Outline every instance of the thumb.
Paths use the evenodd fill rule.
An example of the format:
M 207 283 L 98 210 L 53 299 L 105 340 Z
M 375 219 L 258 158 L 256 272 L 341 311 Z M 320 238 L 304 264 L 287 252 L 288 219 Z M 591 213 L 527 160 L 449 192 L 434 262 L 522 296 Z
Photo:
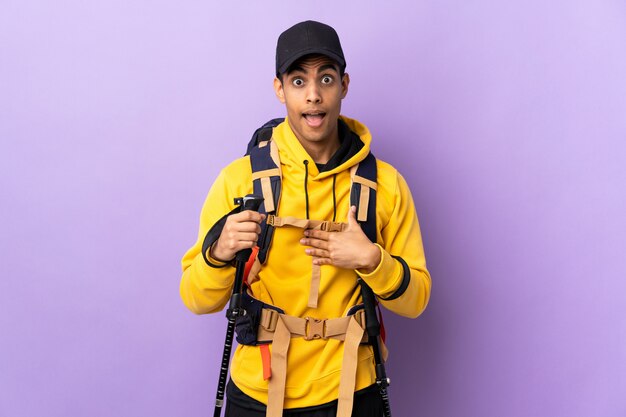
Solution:
M 354 205 L 350 207 L 350 210 L 348 216 L 348 228 L 349 230 L 360 229 L 360 226 L 356 218 L 356 215 L 357 209 Z

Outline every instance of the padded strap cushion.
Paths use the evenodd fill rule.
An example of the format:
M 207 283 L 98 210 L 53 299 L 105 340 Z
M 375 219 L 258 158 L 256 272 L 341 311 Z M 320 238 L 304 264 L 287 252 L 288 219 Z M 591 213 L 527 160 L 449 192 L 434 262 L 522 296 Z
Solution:
M 271 214 L 276 213 L 280 199 L 281 189 L 281 179 L 280 162 L 278 159 L 278 148 L 273 140 L 268 142 L 263 142 L 249 151 L 252 172 L 253 184 L 253 192 L 258 195 L 263 195 L 264 201 L 259 208 L 259 212 L 263 214 Z M 273 235 L 273 226 L 264 221 L 261 225 L 261 231 L 260 238 L 258 243 L 260 248 L 258 257 L 261 264 L 265 263 Z
M 359 221 L 364 232 L 370 240 L 375 243 L 377 241 L 376 222 L 376 201 L 377 179 L 377 170 L 376 159 L 371 151 L 364 160 L 359 163 L 355 170 L 351 171 L 352 179 L 352 185 L 350 199 L 350 204 L 358 206 L 357 219 Z

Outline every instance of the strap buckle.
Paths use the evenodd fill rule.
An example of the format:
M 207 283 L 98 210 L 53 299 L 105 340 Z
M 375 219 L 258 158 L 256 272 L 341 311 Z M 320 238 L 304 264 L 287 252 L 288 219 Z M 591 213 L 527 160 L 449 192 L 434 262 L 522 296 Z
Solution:
M 338 222 L 326 221 L 322 221 L 319 227 L 320 230 L 330 232 L 341 232 L 343 229 L 343 224 Z
M 326 319 L 318 319 L 310 317 L 305 317 L 306 322 L 305 325 L 305 333 L 303 337 L 306 341 L 317 339 L 326 339 Z
M 267 225 L 272 226 L 274 226 L 275 220 L 275 215 L 268 214 L 266 220 Z
M 270 332 L 274 332 L 275 331 L 279 316 L 278 312 L 272 309 L 263 309 L 261 315 L 260 322 L 259 324 L 266 330 Z

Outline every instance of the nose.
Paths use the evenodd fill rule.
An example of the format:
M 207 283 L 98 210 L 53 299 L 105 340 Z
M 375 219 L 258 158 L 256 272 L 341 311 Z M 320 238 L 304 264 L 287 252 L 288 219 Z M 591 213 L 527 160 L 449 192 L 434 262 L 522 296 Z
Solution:
M 322 99 L 319 89 L 319 86 L 315 83 L 311 83 L 308 88 L 307 91 L 307 103 L 314 103 L 316 104 L 321 103 Z

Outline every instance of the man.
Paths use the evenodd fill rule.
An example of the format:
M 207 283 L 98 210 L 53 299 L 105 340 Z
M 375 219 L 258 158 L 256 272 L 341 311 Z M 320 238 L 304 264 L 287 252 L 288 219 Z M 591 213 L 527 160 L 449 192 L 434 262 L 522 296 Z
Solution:
M 286 107 L 287 119 L 272 130 L 270 146 L 275 146 L 281 175 L 280 203 L 272 220 L 275 227 L 271 247 L 263 264 L 257 263 L 248 291 L 254 299 L 262 301 L 268 314 L 276 319 L 270 330 L 271 365 L 263 354 L 263 346 L 239 345 L 232 360 L 231 380 L 227 389 L 226 416 L 261 416 L 270 415 L 307 416 L 382 416 L 382 404 L 375 380 L 372 347 L 366 344 L 360 344 L 363 323 L 356 320 L 353 307 L 362 302 L 357 277 L 368 283 L 384 307 L 403 316 L 416 317 L 425 309 L 430 295 L 431 280 L 426 266 L 418 222 L 409 188 L 401 175 L 389 164 L 376 160 L 377 176 L 370 185 L 376 192 L 375 216 L 376 244 L 369 240 L 357 218 L 362 216 L 350 199 L 351 184 L 354 180 L 353 168 L 369 155 L 371 136 L 364 124 L 340 115 L 342 99 L 346 97 L 350 81 L 339 39 L 334 29 L 321 23 L 306 20 L 288 29 L 277 39 L 275 94 Z M 233 199 L 252 193 L 253 176 L 249 155 L 231 163 L 218 176 L 204 203 L 197 243 L 182 257 L 183 273 L 180 290 L 184 303 L 197 314 L 221 311 L 229 299 L 234 279 L 234 269 L 230 264 L 239 250 L 255 247 L 268 216 L 251 210 L 229 215 L 224 222 L 219 220 L 234 208 Z M 201 249 L 206 235 L 217 223 L 222 230 L 205 254 Z M 328 337 L 327 328 L 350 321 L 340 336 Z M 303 323 L 305 334 L 298 334 L 289 327 L 292 322 Z M 336 231 L 320 230 L 321 221 L 335 226 Z M 351 354 L 348 345 L 355 333 L 358 341 Z M 287 333 L 287 341 L 277 342 L 278 331 Z M 274 305 L 285 314 L 273 314 Z M 306 337 L 316 325 L 315 337 Z

